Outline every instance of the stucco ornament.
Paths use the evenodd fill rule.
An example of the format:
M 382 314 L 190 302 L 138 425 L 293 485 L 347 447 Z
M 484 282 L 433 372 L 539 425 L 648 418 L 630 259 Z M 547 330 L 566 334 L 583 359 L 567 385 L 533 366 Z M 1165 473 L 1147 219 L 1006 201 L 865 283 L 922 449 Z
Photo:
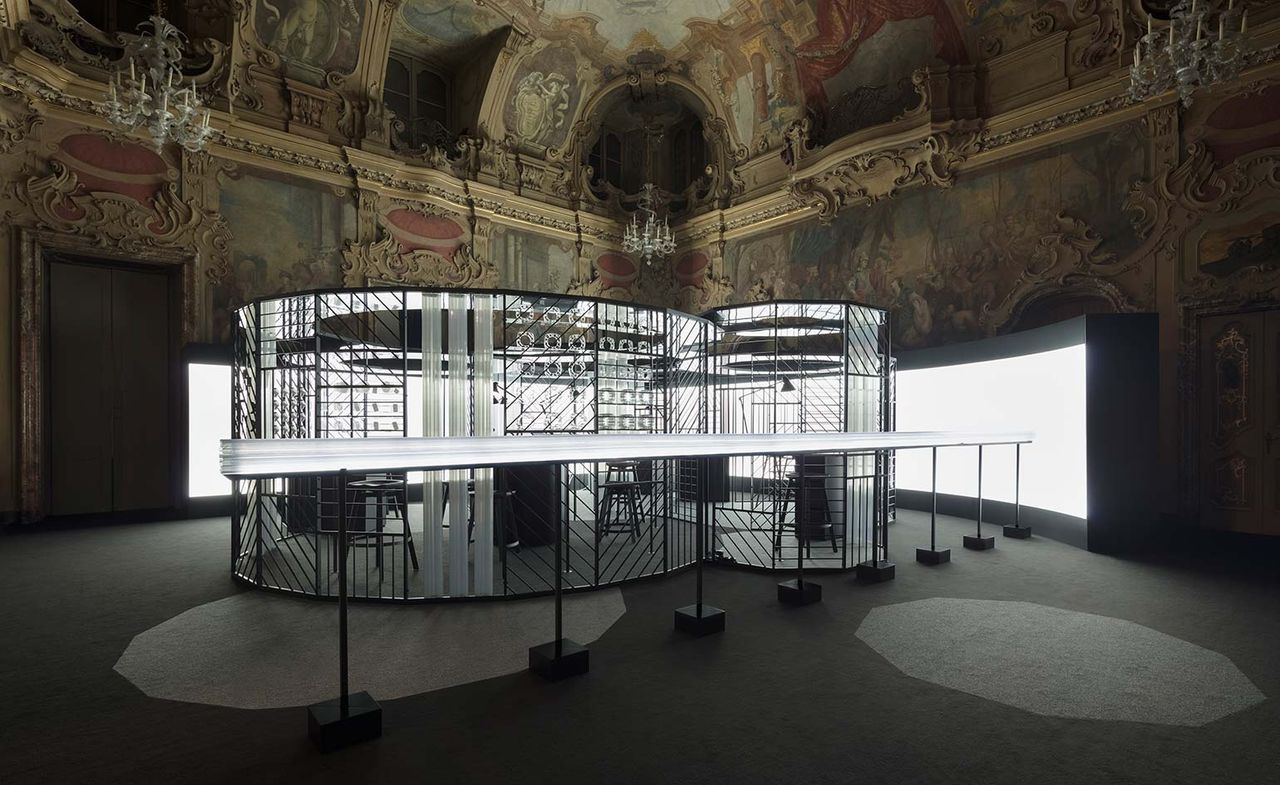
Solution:
M 516 132 L 521 139 L 537 143 L 546 137 L 548 133 L 564 126 L 570 101 L 567 77 L 556 72 L 533 71 L 525 76 L 520 82 L 513 98 L 516 118 Z

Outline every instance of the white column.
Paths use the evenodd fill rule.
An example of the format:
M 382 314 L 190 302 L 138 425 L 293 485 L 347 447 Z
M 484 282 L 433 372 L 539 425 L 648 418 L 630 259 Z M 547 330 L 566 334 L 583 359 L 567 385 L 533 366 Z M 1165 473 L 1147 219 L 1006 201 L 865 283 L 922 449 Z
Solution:
M 444 390 L 442 370 L 442 334 L 441 323 L 443 295 L 425 292 L 422 296 L 422 323 L 423 435 L 429 437 L 444 436 Z M 423 565 L 425 573 L 425 596 L 434 597 L 444 595 L 444 561 L 442 504 L 443 497 L 441 472 L 424 472 L 423 477 L 423 516 L 424 544 Z
M 448 375 L 445 387 L 446 407 L 446 436 L 470 436 L 470 389 L 468 383 L 467 323 L 468 297 L 464 294 L 448 294 L 447 298 L 448 306 Z M 469 564 L 468 519 L 469 500 L 467 486 L 469 470 L 449 470 L 448 475 L 450 502 L 449 506 L 448 589 L 449 596 L 464 596 L 470 593 Z
M 474 436 L 488 436 L 493 434 L 492 402 L 494 377 L 493 368 L 493 295 L 476 294 L 472 296 L 475 331 L 473 354 L 474 370 L 472 389 L 474 404 Z M 494 577 L 493 526 L 494 507 L 493 490 L 493 469 L 475 469 L 474 593 L 478 595 L 490 595 L 494 593 L 493 581 Z

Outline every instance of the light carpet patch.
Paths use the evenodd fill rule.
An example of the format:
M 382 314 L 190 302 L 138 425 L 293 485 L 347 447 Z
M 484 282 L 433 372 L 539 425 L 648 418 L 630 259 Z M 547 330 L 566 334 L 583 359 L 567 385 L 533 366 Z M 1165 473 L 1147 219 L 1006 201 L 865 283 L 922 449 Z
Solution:
M 271 708 L 307 705 L 335 697 L 338 691 L 337 607 L 335 603 L 302 601 L 250 591 L 193 608 L 136 636 L 113 667 L 150 697 L 241 708 Z M 377 699 L 393 699 L 521 671 L 527 667 L 528 648 L 553 639 L 553 597 L 524 600 L 409 606 L 351 605 L 349 619 L 350 683 L 353 691 L 367 690 Z M 584 644 L 595 640 L 625 613 L 625 604 L 618 588 L 565 596 L 564 626 L 566 636 Z
M 1191 726 L 1199 726 L 1260 702 L 1266 698 L 1226 656 L 1129 621 L 1024 602 L 945 598 L 934 598 L 874 608 L 859 627 L 857 636 L 909 676 L 1044 715 Z

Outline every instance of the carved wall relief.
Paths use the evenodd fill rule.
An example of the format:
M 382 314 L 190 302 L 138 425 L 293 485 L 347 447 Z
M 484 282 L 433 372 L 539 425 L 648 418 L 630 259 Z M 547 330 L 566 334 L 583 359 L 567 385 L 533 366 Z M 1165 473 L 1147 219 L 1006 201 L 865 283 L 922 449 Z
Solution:
M 1214 392 L 1215 408 L 1214 432 L 1216 438 L 1221 439 L 1237 434 L 1250 424 L 1250 410 L 1249 387 L 1251 380 L 1250 356 L 1251 352 L 1250 337 L 1245 334 L 1240 323 L 1236 322 L 1227 325 L 1214 339 L 1214 372 L 1215 388 Z

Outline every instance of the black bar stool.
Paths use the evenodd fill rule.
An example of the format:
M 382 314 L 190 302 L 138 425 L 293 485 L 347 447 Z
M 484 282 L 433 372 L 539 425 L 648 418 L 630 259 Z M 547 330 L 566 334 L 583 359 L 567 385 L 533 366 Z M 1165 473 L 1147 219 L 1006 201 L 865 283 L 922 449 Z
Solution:
M 799 482 L 797 470 L 788 471 L 781 506 L 775 518 L 773 547 L 776 554 L 782 551 L 781 540 L 788 508 L 796 511 L 794 528 L 796 537 L 804 544 L 807 558 L 811 554 L 812 532 L 820 529 L 830 543 L 833 552 L 838 552 L 832 511 L 826 488 L 826 459 L 819 455 L 816 460 L 806 463 L 806 509 L 802 512 L 798 509 Z M 821 514 L 821 522 L 814 521 L 816 511 Z
M 350 503 L 354 509 L 361 509 L 371 500 L 375 508 L 375 528 L 373 532 L 363 532 L 349 533 L 347 547 L 370 547 L 370 540 L 376 549 L 376 564 L 380 571 L 383 566 L 382 548 L 387 544 L 394 544 L 401 539 L 405 540 L 414 569 L 419 569 L 419 563 L 405 507 L 401 499 L 406 487 L 404 479 L 382 476 L 371 476 L 361 480 L 348 482 L 348 489 L 353 497 Z M 400 524 L 400 531 L 386 531 L 386 525 L 389 512 L 395 512 Z M 364 518 L 362 509 L 359 517 Z
M 596 518 L 595 534 L 597 542 L 607 533 L 628 533 L 633 540 L 638 535 L 643 522 L 641 514 L 641 500 L 644 490 L 638 474 L 638 463 L 634 461 L 608 463 L 605 481 L 599 486 L 604 492 Z M 650 548 L 652 551 L 654 534 L 650 526 Z
M 517 536 L 509 536 L 507 530 L 515 519 L 513 501 L 516 491 L 506 489 L 501 474 L 496 480 L 493 492 L 495 514 L 502 513 L 498 516 L 502 523 L 502 527 L 494 526 L 494 543 L 518 551 L 521 542 Z M 474 543 L 475 513 L 475 479 L 470 477 L 467 481 L 468 509 L 468 543 Z M 441 515 L 445 515 L 449 502 L 449 482 L 443 484 L 443 495 Z M 504 532 L 499 540 L 499 531 Z M 443 525 L 448 529 L 448 522 Z

